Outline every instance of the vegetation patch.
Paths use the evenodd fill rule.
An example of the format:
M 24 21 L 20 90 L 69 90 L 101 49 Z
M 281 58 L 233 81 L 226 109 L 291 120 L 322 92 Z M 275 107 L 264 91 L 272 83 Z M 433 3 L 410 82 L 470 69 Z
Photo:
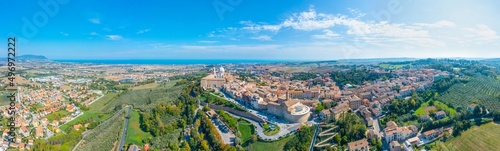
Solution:
M 456 110 L 450 107 L 445 104 L 438 101 L 432 101 L 432 100 L 422 104 L 415 112 L 415 114 L 420 116 L 423 115 L 430 115 L 438 111 L 444 111 L 446 112 L 447 116 L 453 117 L 457 112 Z
M 250 146 L 252 151 L 283 151 L 285 146 L 285 144 L 291 140 L 296 138 L 295 134 L 290 136 L 276 141 L 270 142 L 258 141 L 254 143 Z
M 125 144 L 135 144 L 141 146 L 143 146 L 145 141 L 148 140 L 152 139 L 152 135 L 150 133 L 143 131 L 140 127 L 140 115 L 137 111 L 133 110 L 132 110 L 130 114 L 130 118 L 127 130 L 127 134 Z
M 492 122 L 491 123 L 485 124 L 481 126 L 475 126 L 468 130 L 464 132 L 460 135 L 446 142 L 445 144 L 448 150 L 464 151 L 477 150 L 498 150 L 500 147 L 500 143 L 498 143 L 498 139 L 500 136 L 500 126 Z
M 63 109 L 58 111 L 57 111 L 46 116 L 46 117 L 51 123 L 54 120 L 58 120 L 71 114 L 71 113 Z

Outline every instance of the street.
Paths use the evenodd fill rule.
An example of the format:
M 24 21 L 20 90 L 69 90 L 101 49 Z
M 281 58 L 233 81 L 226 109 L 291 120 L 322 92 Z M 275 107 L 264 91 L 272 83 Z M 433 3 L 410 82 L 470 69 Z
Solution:
M 119 150 L 120 151 L 124 150 L 123 149 L 124 144 L 125 142 L 127 130 L 129 120 L 130 116 L 131 107 L 130 106 L 126 106 L 128 107 L 128 109 L 125 121 L 124 120 L 124 125 L 122 135 L 120 142 L 120 145 L 118 146 Z

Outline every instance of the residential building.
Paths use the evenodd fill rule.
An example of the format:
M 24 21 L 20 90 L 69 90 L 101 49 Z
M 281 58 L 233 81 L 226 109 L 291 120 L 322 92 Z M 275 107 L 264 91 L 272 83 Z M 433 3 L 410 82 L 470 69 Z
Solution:
M 363 139 L 353 142 L 348 143 L 348 151 L 369 151 L 370 149 L 369 143 L 368 143 L 367 139 Z

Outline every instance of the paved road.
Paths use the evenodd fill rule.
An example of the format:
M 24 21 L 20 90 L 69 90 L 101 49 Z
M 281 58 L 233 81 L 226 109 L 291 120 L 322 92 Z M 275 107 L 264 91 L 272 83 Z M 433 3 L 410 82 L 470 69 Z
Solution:
M 123 149 L 124 144 L 125 142 L 127 130 L 128 125 L 130 116 L 131 107 L 129 105 L 129 107 L 126 117 L 124 124 L 124 126 L 121 139 L 120 142 L 119 151 L 122 151 Z
M 381 138 L 382 138 L 382 135 L 379 122 L 379 118 L 375 118 L 373 122 L 373 127 L 376 134 Z
M 309 151 L 313 151 L 314 149 L 314 147 L 313 147 L 316 141 L 318 133 L 318 130 L 320 125 L 318 124 L 316 127 L 315 132 L 313 136 L 313 138 L 310 145 L 309 150 Z

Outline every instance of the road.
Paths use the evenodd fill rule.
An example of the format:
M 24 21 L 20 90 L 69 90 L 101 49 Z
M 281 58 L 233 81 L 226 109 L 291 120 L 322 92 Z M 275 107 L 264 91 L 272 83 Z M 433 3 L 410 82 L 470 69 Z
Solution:
M 310 145 L 309 150 L 309 151 L 313 151 L 314 150 L 313 147 L 317 138 L 319 126 L 320 126 L 319 123 L 316 127 L 315 132 L 313 136 L 313 138 Z
M 124 144 L 125 142 L 127 130 L 128 124 L 130 117 L 130 113 L 131 109 L 130 105 L 126 116 L 126 118 L 124 124 L 122 135 L 120 142 L 119 151 L 122 151 L 123 149 Z

